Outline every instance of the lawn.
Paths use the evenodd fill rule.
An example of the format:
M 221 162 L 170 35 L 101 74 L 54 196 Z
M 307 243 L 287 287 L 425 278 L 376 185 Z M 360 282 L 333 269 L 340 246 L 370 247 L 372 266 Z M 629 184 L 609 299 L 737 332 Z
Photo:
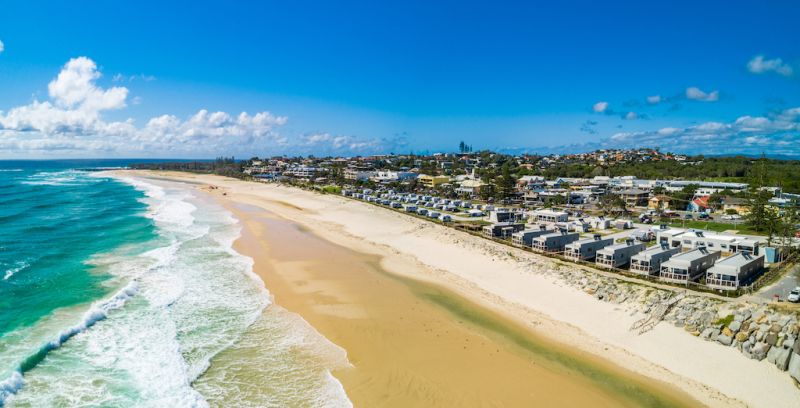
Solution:
M 711 221 L 687 220 L 684 221 L 680 220 L 672 220 L 669 224 L 670 227 L 688 228 L 718 232 L 729 230 L 737 230 L 739 233 L 749 235 L 765 235 L 765 233 L 756 231 L 752 229 L 747 225 L 743 223 L 739 224 L 726 223 Z

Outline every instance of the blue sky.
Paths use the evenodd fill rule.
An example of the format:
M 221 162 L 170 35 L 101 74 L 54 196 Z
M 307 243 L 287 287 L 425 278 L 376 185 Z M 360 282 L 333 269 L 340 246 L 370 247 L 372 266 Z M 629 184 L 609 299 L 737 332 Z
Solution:
M 549 152 L 644 145 L 691 153 L 800 154 L 800 44 L 795 25 L 800 13 L 796 3 L 767 1 L 742 6 L 728 2 L 671 2 L 669 6 L 603 2 L 436 2 L 263 2 L 53 2 L 5 1 L 0 19 L 0 158 L 88 157 L 211 157 L 223 154 L 242 156 L 274 154 L 357 154 L 454 150 L 461 139 L 479 148 Z

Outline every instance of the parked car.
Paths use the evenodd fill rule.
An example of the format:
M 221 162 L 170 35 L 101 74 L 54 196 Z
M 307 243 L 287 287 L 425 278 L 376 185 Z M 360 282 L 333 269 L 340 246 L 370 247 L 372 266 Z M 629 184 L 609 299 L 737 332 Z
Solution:
M 796 287 L 791 291 L 787 297 L 787 301 L 795 303 L 800 303 L 800 287 Z

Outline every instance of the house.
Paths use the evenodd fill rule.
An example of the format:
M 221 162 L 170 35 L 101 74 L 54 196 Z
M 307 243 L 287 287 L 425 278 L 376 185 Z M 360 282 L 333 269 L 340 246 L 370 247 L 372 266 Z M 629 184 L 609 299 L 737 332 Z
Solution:
M 541 222 L 547 222 L 551 223 L 562 222 L 568 222 L 568 215 L 566 212 L 556 211 L 548 209 L 542 209 L 540 210 L 536 210 L 531 213 L 530 217 L 532 221 Z
M 358 181 L 364 181 L 368 180 L 375 175 L 375 172 L 370 170 L 350 167 L 344 169 L 343 173 L 345 180 Z
M 709 196 L 702 196 L 692 200 L 687 207 L 687 211 L 696 212 L 707 212 L 710 208 L 708 204 Z
M 489 216 L 489 222 L 495 223 L 506 222 L 514 222 L 518 221 L 521 217 L 521 213 L 509 211 L 507 208 L 500 208 L 490 211 Z
M 597 217 L 593 217 L 588 220 L 590 227 L 595 230 L 606 230 L 611 228 L 612 226 L 611 220 L 607 219 L 602 216 Z
M 753 281 L 764 268 L 764 255 L 755 256 L 747 252 L 740 252 L 721 260 L 708 270 L 706 274 L 706 285 L 713 288 L 723 290 L 734 290 Z
M 482 230 L 483 235 L 488 238 L 495 238 L 493 237 L 506 238 L 512 236 L 513 233 L 524 230 L 525 224 L 510 222 L 499 222 L 491 225 L 484 226 Z
M 423 187 L 428 188 L 434 188 L 446 183 L 450 182 L 450 177 L 441 175 L 437 176 L 438 175 L 434 175 L 418 174 L 417 179 Z
M 466 195 L 471 197 L 475 197 L 479 195 L 483 189 L 487 188 L 487 184 L 480 180 L 474 179 L 466 179 L 461 182 L 459 186 L 455 190 L 455 192 L 462 195 Z
M 570 233 L 563 229 L 562 231 L 545 234 L 534 238 L 531 245 L 535 251 L 551 253 L 558 252 L 563 252 L 566 245 L 579 239 L 580 234 L 575 232 Z
M 687 283 L 690 281 L 697 281 L 714 263 L 721 255 L 721 251 L 713 251 L 704 247 L 700 247 L 690 251 L 675 255 L 661 265 L 661 269 L 659 273 L 659 280 L 667 282 L 680 283 Z
M 664 195 L 658 195 L 651 197 L 648 201 L 648 208 L 654 210 L 659 211 L 668 210 L 670 207 L 671 197 Z
M 630 266 L 629 270 L 634 273 L 645 275 L 657 275 L 661 268 L 661 264 L 673 256 L 681 251 L 680 247 L 671 247 L 667 244 L 657 244 L 631 257 Z
M 619 195 L 624 201 L 627 207 L 632 207 L 647 206 L 649 193 L 645 190 L 634 188 L 630 189 L 621 190 L 615 194 Z
M 593 237 L 576 241 L 565 246 L 565 255 L 566 257 L 576 261 L 581 260 L 591 260 L 595 259 L 597 251 L 605 247 L 613 244 L 614 242 L 613 238 L 602 238 L 599 234 L 595 234 Z
M 745 215 L 749 213 L 749 205 L 747 200 L 742 198 L 732 197 L 724 197 L 722 201 L 723 205 L 722 206 L 723 211 L 727 213 L 730 212 L 735 212 L 740 215 Z
M 601 249 L 596 252 L 596 263 L 598 266 L 610 268 L 620 268 L 630 263 L 631 257 L 637 254 L 645 249 L 645 245 L 641 243 L 637 243 L 632 239 L 626 239 L 624 243 L 617 244 L 608 246 Z
M 680 246 L 685 249 L 693 249 L 703 247 L 728 253 L 733 253 L 741 251 L 746 251 L 758 255 L 761 242 L 750 238 L 736 235 L 726 234 L 710 233 L 706 231 L 698 230 L 664 229 L 656 230 L 657 241 L 661 244 L 665 242 L 674 247 Z
M 512 234 L 512 243 L 516 245 L 530 247 L 532 246 L 532 242 L 534 238 L 543 235 L 554 232 L 555 231 L 551 229 L 547 229 L 547 225 L 539 225 L 535 228 L 531 228 L 516 232 Z
M 411 172 L 403 171 L 383 170 L 379 170 L 372 175 L 370 179 L 376 182 L 386 182 L 401 181 L 415 178 L 418 174 Z

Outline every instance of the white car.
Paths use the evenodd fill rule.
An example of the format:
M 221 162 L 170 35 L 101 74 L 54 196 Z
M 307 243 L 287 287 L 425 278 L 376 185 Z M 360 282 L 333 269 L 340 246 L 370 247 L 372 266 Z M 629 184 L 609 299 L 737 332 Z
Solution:
M 800 287 L 795 287 L 790 293 L 787 297 L 788 302 L 799 303 L 800 301 Z

